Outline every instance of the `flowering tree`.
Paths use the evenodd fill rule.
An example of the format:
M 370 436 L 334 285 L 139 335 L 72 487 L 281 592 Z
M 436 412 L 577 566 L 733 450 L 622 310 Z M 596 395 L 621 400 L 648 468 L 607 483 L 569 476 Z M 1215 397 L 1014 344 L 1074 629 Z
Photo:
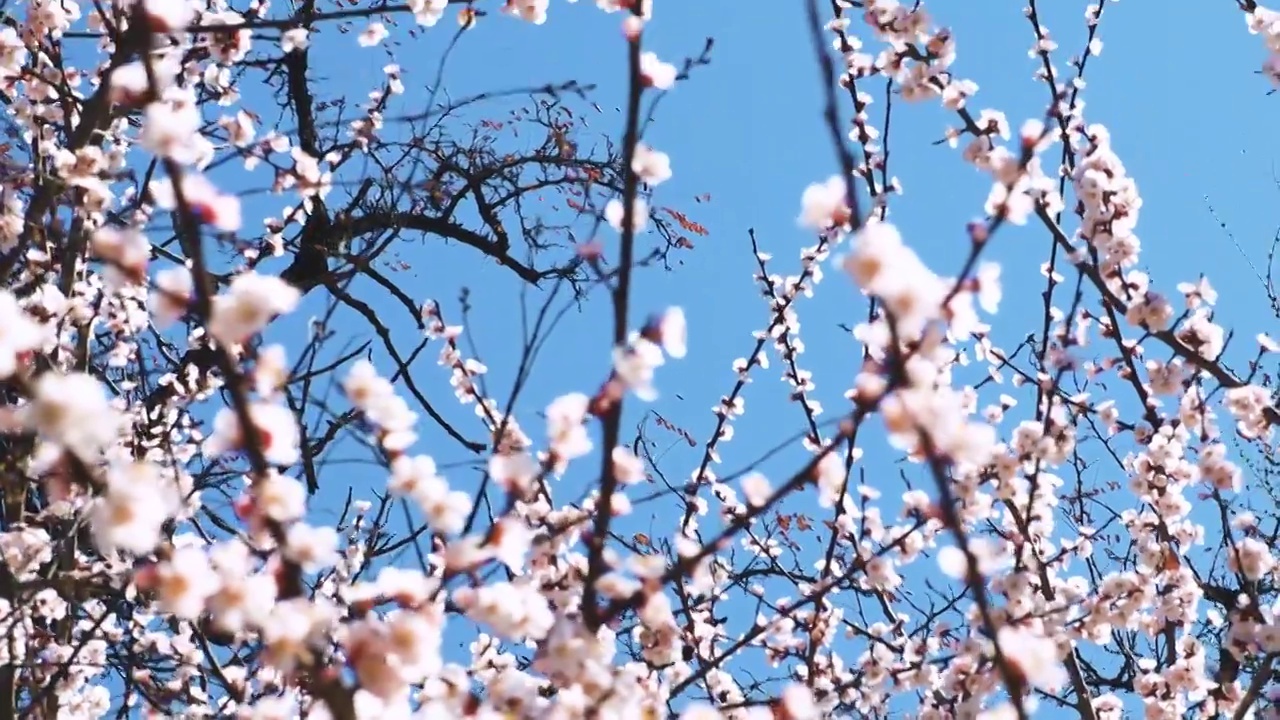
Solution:
M 1047 109 L 1014 132 L 1003 112 L 974 109 L 977 84 L 961 77 L 953 39 L 918 2 L 810 0 L 807 10 L 838 173 L 802 192 L 799 222 L 816 238 L 787 276 L 751 235 L 770 319 L 741 360 L 704 439 L 656 414 L 658 431 L 675 433 L 701 456 L 693 467 L 673 467 L 633 409 L 653 399 L 661 365 L 685 355 L 685 313 L 668 307 L 637 323 L 634 289 L 645 266 L 667 267 L 706 230 L 677 209 L 658 206 L 672 160 L 644 140 L 658 99 L 711 60 L 711 43 L 672 63 L 645 49 L 653 2 L 604 0 L 575 12 L 616 12 L 627 65 L 621 137 L 599 135 L 584 118 L 592 89 L 572 81 L 451 98 L 438 79 L 417 97 L 393 63 L 358 102 L 326 88 L 311 63 L 316 54 L 425 36 L 458 39 L 500 21 L 546 22 L 551 0 L 294 3 L 164 0 L 28 0 L 4 15 L 0 76 L 9 127 L 0 204 L 0 361 L 3 530 L 0 534 L 0 717 L 618 718 L 1019 717 L 1059 712 L 1089 718 L 1276 715 L 1273 679 L 1280 642 L 1275 551 L 1280 531 L 1272 426 L 1280 422 L 1267 335 L 1234 368 L 1210 281 L 1200 276 L 1161 292 L 1140 268 L 1138 184 L 1080 102 L 1086 61 L 1100 52 L 1104 4 L 1086 9 L 1088 45 L 1064 67 L 1033 0 L 1027 4 Z M 893 225 L 886 131 L 900 103 L 938 103 L 956 119 L 944 138 L 991 181 L 984 219 L 970 224 L 963 258 L 922 258 Z M 484 258 L 520 289 L 525 331 L 506 391 L 491 388 L 473 342 L 469 296 L 438 303 L 396 279 L 414 242 Z M 833 261 L 868 304 L 855 328 L 862 361 L 834 419 L 825 418 L 802 358 L 797 309 Z M 752 381 L 775 357 L 806 422 L 778 447 L 805 451 L 787 474 L 717 470 Z M 596 297 L 611 308 L 611 347 L 599 348 L 599 377 L 539 409 L 520 403 L 547 335 L 576 303 Z M 1043 321 L 1010 349 L 991 338 L 1003 291 L 993 240 L 1009 224 L 1044 229 Z M 1280 85 L 1280 13 L 1240 0 L 1248 31 L 1266 40 L 1265 74 Z M 433 347 L 473 424 L 458 424 L 413 363 Z M 381 487 L 363 500 L 332 451 L 354 452 Z M 447 453 L 468 455 L 482 479 L 465 483 L 436 462 Z M 421 335 L 407 346 L 391 331 L 385 308 L 403 309 Z M 630 518 L 641 503 L 663 511 L 644 533 Z M 304 301 L 322 309 L 280 342 Z M 568 473 L 588 477 L 585 497 L 567 491 Z M 320 497 L 347 498 L 334 515 L 319 512 Z M 452 445 L 420 448 L 426 430 Z M 912 468 L 888 476 L 874 460 Z

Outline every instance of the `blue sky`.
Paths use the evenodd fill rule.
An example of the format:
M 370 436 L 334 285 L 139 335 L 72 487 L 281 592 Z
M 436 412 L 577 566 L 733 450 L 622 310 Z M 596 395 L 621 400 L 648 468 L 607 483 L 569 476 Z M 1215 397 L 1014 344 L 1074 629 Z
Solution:
M 777 272 L 794 274 L 800 249 L 814 241 L 794 223 L 804 185 L 831 175 L 837 166 L 820 120 L 820 88 L 802 12 L 745 12 L 739 2 L 660 3 L 645 44 L 672 62 L 699 52 L 706 35 L 717 39 L 712 63 L 669 92 L 646 141 L 671 155 L 675 178 L 659 187 L 654 201 L 681 209 L 710 230 L 675 272 L 644 271 L 635 286 L 635 320 L 670 303 L 685 306 L 691 328 L 690 357 L 661 369 L 659 411 L 699 435 L 714 421 L 707 410 L 731 385 L 730 361 L 751 349 L 751 332 L 766 325 L 767 308 L 758 296 L 747 230 L 754 227 Z M 1118 150 L 1146 200 L 1139 229 L 1154 282 L 1165 290 L 1204 271 L 1224 290 L 1220 309 L 1250 334 L 1266 328 L 1265 297 L 1205 205 L 1207 197 L 1255 262 L 1261 262 L 1279 217 L 1270 211 L 1274 154 L 1267 83 L 1255 74 L 1264 50 L 1229 1 L 1192 13 L 1152 13 L 1138 3 L 1109 5 L 1101 26 L 1104 50 L 1087 75 L 1086 118 L 1109 125 Z M 586 4 L 553 3 L 549 23 L 535 27 L 507 17 L 490 17 L 463 38 L 447 65 L 445 88 L 454 95 L 572 79 L 601 85 L 592 98 L 605 110 L 591 120 L 596 131 L 620 134 L 624 48 L 618 37 L 618 19 Z M 939 273 L 955 272 L 965 249 L 964 223 L 980 215 L 989 184 L 950 148 L 932 145 L 952 119 L 931 103 L 898 104 L 893 114 L 890 167 L 906 189 L 890 206 L 906 237 Z M 1014 126 L 1043 112 L 1047 90 L 1031 80 L 1030 29 L 1019 8 L 978 4 L 932 9 L 938 22 L 952 27 L 958 40 L 956 71 L 981 85 L 972 107 L 1005 110 Z M 401 251 L 416 268 L 402 275 L 415 298 L 437 297 L 454 317 L 458 287 L 472 288 L 479 345 L 495 377 L 503 377 L 502 346 L 512 329 L 509 301 L 516 287 L 496 266 L 475 267 L 471 253 L 429 242 Z M 845 279 L 830 272 L 817 297 L 800 305 L 807 356 L 822 398 L 837 398 L 851 375 L 856 347 L 837 326 L 860 316 L 862 302 Z M 564 352 L 546 359 L 535 392 L 548 397 L 571 390 L 593 391 L 607 364 L 608 308 L 597 302 L 566 322 L 557 342 Z M 1042 229 L 1003 229 L 991 256 L 1005 265 L 1006 299 L 995 332 L 1011 338 L 1027 327 L 1037 304 L 1017 301 L 1040 291 L 1038 267 L 1047 246 Z M 356 49 L 316 57 L 317 74 L 357 90 L 372 86 L 386 61 L 377 51 Z M 438 52 L 454 29 L 444 23 L 396 51 L 410 95 L 433 78 Z M 778 373 L 765 372 L 752 389 L 735 444 L 746 447 L 778 435 L 773 423 L 750 421 L 784 390 Z M 1083 11 L 1054 4 L 1044 13 L 1065 58 L 1083 46 Z M 1168 52 L 1166 48 L 1214 48 L 1211 52 Z M 425 377 L 437 371 L 424 355 Z M 713 196 L 709 203 L 693 202 L 701 192 Z M 606 227 L 599 239 L 615 242 Z M 884 111 L 877 97 L 872 116 Z
M 709 230 L 674 272 L 647 270 L 636 276 L 632 323 L 667 305 L 684 306 L 690 325 L 690 355 L 659 370 L 660 399 L 651 406 L 703 442 L 715 424 L 710 409 L 735 382 L 729 364 L 753 348 L 751 333 L 768 324 L 768 307 L 760 298 L 747 231 L 753 227 L 777 274 L 796 274 L 800 249 L 815 242 L 795 221 L 803 188 L 836 172 L 837 163 L 821 120 L 822 95 L 802 3 L 657 2 L 656 17 L 646 30 L 645 45 L 673 63 L 700 52 L 705 37 L 715 37 L 712 63 L 671 90 L 645 140 L 671 156 L 675 178 L 659 187 L 654 201 L 683 210 Z M 1159 289 L 1172 294 L 1177 283 L 1206 273 L 1222 293 L 1219 309 L 1246 342 L 1273 322 L 1258 281 L 1207 209 L 1206 196 L 1253 262 L 1261 266 L 1276 225 L 1274 102 L 1264 79 L 1255 73 L 1266 52 L 1231 1 L 1161 5 L 1136 0 L 1107 6 L 1099 35 L 1105 46 L 1086 72 L 1086 119 L 1109 126 L 1114 144 L 1146 199 L 1139 227 L 1146 265 Z M 626 54 L 617 15 L 605 15 L 588 2 L 553 0 L 548 23 L 538 28 L 508 17 L 490 16 L 464 36 L 448 61 L 444 88 L 453 96 L 570 79 L 601 86 L 591 97 L 604 111 L 590 116 L 593 129 L 621 138 Z M 906 190 L 891 201 L 892 217 L 935 272 L 955 274 L 967 250 L 965 223 L 980 216 L 990 181 L 937 140 L 954 119 L 934 103 L 894 103 L 889 166 Z M 1013 126 L 1043 114 L 1048 90 L 1031 78 L 1039 62 L 1028 57 L 1033 35 L 1018 3 L 932 3 L 935 22 L 952 28 L 959 44 L 955 72 L 980 84 L 972 109 L 1002 109 Z M 395 276 L 415 299 L 436 298 L 455 323 L 459 288 L 472 289 L 474 331 L 495 388 L 509 382 L 519 325 L 512 308 L 518 288 L 506 271 L 430 239 L 399 251 L 414 268 Z M 840 397 L 858 368 L 860 348 L 839 326 L 865 314 L 865 303 L 845 276 L 831 267 L 815 298 L 800 301 L 805 369 L 812 371 L 829 420 L 846 407 Z M 601 294 L 566 319 L 522 403 L 521 422 L 537 442 L 544 436 L 535 412 L 566 391 L 593 392 L 608 371 L 609 306 Z M 1010 347 L 1033 327 L 1039 316 L 1040 272 L 1049 240 L 1042 228 L 1002 228 L 989 255 L 1004 265 L 1005 300 L 994 326 L 997 343 Z M 755 370 L 735 439 L 722 448 L 722 473 L 741 468 L 766 448 L 802 429 L 803 413 L 788 402 L 776 356 L 771 369 Z M 355 100 L 379 82 L 385 55 L 357 47 L 354 33 L 317 39 L 313 76 Z M 419 103 L 455 26 L 450 20 L 406 43 L 393 50 L 404 71 L 409 103 Z M 1059 44 L 1057 67 L 1082 50 L 1086 36 L 1083 3 L 1043 3 L 1042 18 Z M 470 437 L 481 435 L 470 409 L 458 408 L 432 348 L 415 364 L 416 380 Z M 314 509 L 323 517 L 354 485 L 357 497 L 383 487 L 385 477 L 369 471 L 337 472 L 328 475 Z M 420 337 L 402 308 L 377 293 L 369 295 L 407 353 Z M 686 478 L 702 454 L 673 438 L 663 467 L 672 477 Z M 433 454 L 441 464 L 467 456 L 439 433 L 425 432 L 415 451 Z M 573 498 L 593 480 L 594 458 L 562 480 Z M 673 525 L 655 508 L 632 517 L 635 528 L 669 532 Z M 766 472 L 781 479 L 804 460 L 798 448 L 765 465 Z M 866 470 L 898 481 L 888 453 L 871 452 Z M 270 337 L 291 344 L 299 339 L 296 322 L 275 329 Z M 449 476 L 460 488 L 472 487 L 476 474 L 460 471 Z M 870 112 L 880 127 L 885 100 L 879 91 Z M 300 312 L 318 312 L 324 300 L 315 293 Z M 598 237 L 610 248 L 617 238 L 605 227 Z M 640 403 L 629 399 L 630 416 L 639 420 Z M 278 272 L 286 265 L 281 259 L 262 268 Z

